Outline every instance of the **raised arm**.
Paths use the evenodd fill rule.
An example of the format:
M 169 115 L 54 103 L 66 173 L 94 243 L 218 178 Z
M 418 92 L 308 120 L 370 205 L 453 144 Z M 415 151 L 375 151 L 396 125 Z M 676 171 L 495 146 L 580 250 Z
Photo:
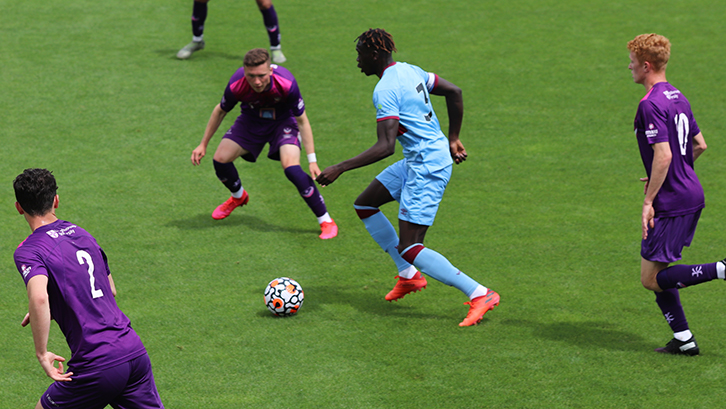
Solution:
M 394 118 L 379 121 L 377 124 L 377 135 L 378 139 L 374 145 L 358 155 L 352 158 L 326 168 L 315 180 L 322 186 L 326 186 L 332 183 L 344 172 L 371 164 L 390 156 L 395 152 L 395 145 L 398 132 L 399 120 Z
M 462 90 L 457 86 L 449 81 L 439 77 L 436 85 L 430 93 L 434 95 L 444 96 L 446 100 L 448 119 L 449 117 L 449 127 L 448 136 L 452 158 L 457 164 L 463 162 L 467 157 L 467 153 L 459 138 L 460 131 L 462 126 L 464 109 L 463 104 Z

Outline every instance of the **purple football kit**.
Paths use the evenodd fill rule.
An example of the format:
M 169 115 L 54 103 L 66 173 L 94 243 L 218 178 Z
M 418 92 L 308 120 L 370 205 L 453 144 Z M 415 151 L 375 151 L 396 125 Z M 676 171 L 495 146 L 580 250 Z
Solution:
M 279 147 L 285 144 L 293 144 L 300 147 L 300 140 L 298 127 L 295 117 L 302 115 L 306 109 L 296 81 L 294 77 L 287 69 L 273 64 L 269 88 L 261 93 L 255 92 L 246 80 L 244 74 L 244 67 L 239 68 L 232 76 L 225 90 L 220 106 L 223 111 L 230 112 L 239 102 L 241 106 L 241 114 L 223 137 L 232 140 L 250 153 L 241 157 L 247 161 L 255 162 L 266 143 L 271 144 L 268 157 L 275 160 L 279 160 Z
M 106 397 L 100 395 L 109 388 L 120 388 L 124 395 L 118 395 L 121 401 L 134 402 L 141 407 L 163 408 L 156 389 L 147 353 L 139 337 L 130 325 L 128 317 L 118 308 L 108 279 L 109 271 L 106 255 L 91 235 L 79 227 L 62 219 L 38 228 L 19 245 L 14 254 L 15 263 L 26 284 L 36 275 L 44 275 L 49 278 L 47 287 L 51 316 L 57 323 L 65 337 L 71 352 L 68 371 L 75 373 L 71 382 L 54 382 L 40 400 L 44 407 L 98 407 Z M 134 386 L 136 396 L 131 396 L 123 389 L 129 381 L 121 379 L 124 383 L 119 386 L 119 373 L 130 375 L 134 380 L 146 380 Z
M 643 241 L 641 255 L 648 260 L 669 263 L 681 259 L 681 251 L 684 246 L 689 246 L 694 235 L 700 212 L 705 206 L 704 192 L 694 169 L 692 138 L 700 133 L 687 99 L 677 89 L 667 82 L 662 82 L 654 85 L 640 102 L 635 119 L 634 126 L 642 160 L 648 177 L 650 177 L 654 154 L 651 144 L 667 142 L 672 153 L 672 159 L 666 178 L 653 203 L 655 214 L 654 227 L 649 230 L 648 239 Z
M 654 215 L 653 227 L 649 227 L 647 238 L 641 242 L 641 256 L 647 261 L 669 264 L 680 259 L 683 247 L 690 246 L 702 210 L 705 206 L 704 192 L 694 169 L 693 139 L 701 133 L 695 120 L 689 103 L 680 91 L 667 82 L 659 82 L 654 85 L 640 102 L 634 124 L 635 132 L 646 173 L 650 180 L 655 151 L 654 144 L 668 143 L 672 158 L 664 181 L 653 202 Z M 699 349 L 689 327 L 680 299 L 679 289 L 725 277 L 724 261 L 720 262 L 692 265 L 671 265 L 659 271 L 655 277 L 660 291 L 655 291 L 656 301 L 675 337 L 663 348 L 657 348 L 657 352 L 691 355 L 699 355 Z

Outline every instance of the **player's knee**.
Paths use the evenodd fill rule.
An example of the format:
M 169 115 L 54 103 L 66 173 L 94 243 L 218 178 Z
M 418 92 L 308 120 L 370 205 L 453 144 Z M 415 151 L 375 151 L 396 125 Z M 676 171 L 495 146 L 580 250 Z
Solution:
M 269 9 L 273 5 L 271 0 L 256 0 L 257 5 L 260 10 L 265 10 Z
M 234 160 L 230 160 L 229 156 L 224 153 L 219 152 L 215 152 L 214 156 L 213 157 L 213 161 L 222 164 L 231 162 Z
M 652 291 L 661 291 L 660 287 L 659 286 L 655 277 L 641 277 L 641 283 L 643 286 L 645 288 Z

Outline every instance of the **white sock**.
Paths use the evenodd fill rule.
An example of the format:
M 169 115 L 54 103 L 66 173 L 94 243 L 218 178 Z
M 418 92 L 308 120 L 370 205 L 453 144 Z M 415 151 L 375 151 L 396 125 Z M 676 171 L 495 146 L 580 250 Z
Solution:
M 412 265 L 410 266 L 404 270 L 399 272 L 398 276 L 406 279 L 410 279 L 414 277 L 414 275 L 419 271 Z
M 481 285 L 479 285 L 469 296 L 469 297 L 472 301 L 475 298 L 486 295 L 486 294 L 488 290 L 487 288 Z
M 318 223 L 321 224 L 325 222 L 331 222 L 332 220 L 332 218 L 330 217 L 328 212 L 326 212 L 323 216 L 317 217 Z
M 690 330 L 686 330 L 680 332 L 674 333 L 674 338 L 678 339 L 680 341 L 684 342 L 688 340 L 693 336 Z
M 720 279 L 726 279 L 726 264 L 724 264 L 724 261 L 720 261 L 716 263 L 717 273 L 717 277 Z
M 203 39 L 203 34 L 200 36 L 193 36 L 193 42 L 201 42 Z
M 244 192 L 244 188 L 243 187 L 239 187 L 241 188 L 236 192 L 233 192 L 231 196 L 238 199 L 242 197 Z

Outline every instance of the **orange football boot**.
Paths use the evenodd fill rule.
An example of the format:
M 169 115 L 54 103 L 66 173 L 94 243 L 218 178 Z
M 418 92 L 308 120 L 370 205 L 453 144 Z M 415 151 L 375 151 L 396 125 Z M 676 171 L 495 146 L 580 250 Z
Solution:
M 330 239 L 336 237 L 338 233 L 338 227 L 332 218 L 330 222 L 324 222 L 320 224 L 321 228 L 321 233 L 319 236 L 320 239 Z
M 394 287 L 385 297 L 388 302 L 403 298 L 407 294 L 425 289 L 427 285 L 427 280 L 418 270 L 410 280 L 399 276 L 394 277 L 398 279 L 398 281 Z
M 482 319 L 485 313 L 499 305 L 500 301 L 500 295 L 490 289 L 489 289 L 485 295 L 475 298 L 469 302 L 464 303 L 464 305 L 470 305 L 470 308 L 466 317 L 458 326 L 469 326 L 478 324 Z
M 212 214 L 213 219 L 218 220 L 224 219 L 229 216 L 234 209 L 240 206 L 247 204 L 249 200 L 249 196 L 247 192 L 248 191 L 244 191 L 242 197 L 238 199 L 233 197 L 231 197 L 226 201 L 215 209 Z

